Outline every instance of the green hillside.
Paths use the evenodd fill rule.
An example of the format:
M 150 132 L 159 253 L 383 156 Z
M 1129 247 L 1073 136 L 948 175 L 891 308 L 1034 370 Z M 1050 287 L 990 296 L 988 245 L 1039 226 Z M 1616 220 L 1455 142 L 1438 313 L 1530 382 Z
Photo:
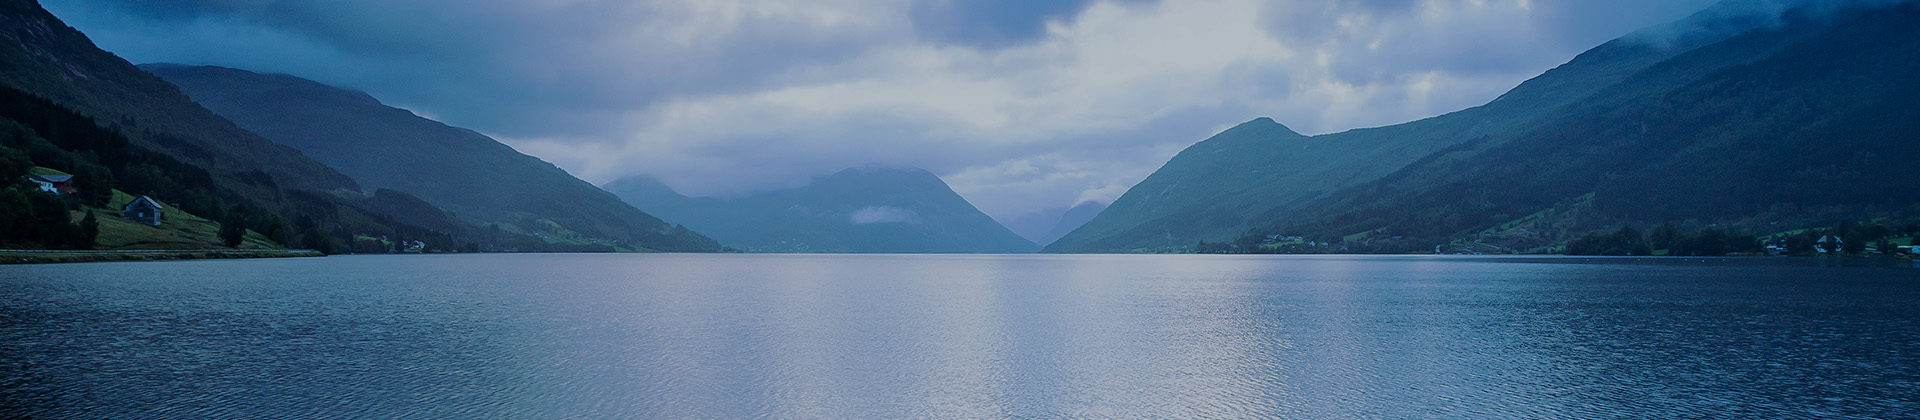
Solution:
M 155 198 L 186 212 L 243 226 L 289 246 L 331 252 L 391 252 L 395 250 L 357 240 L 362 237 L 387 238 L 396 242 L 423 242 L 428 252 L 479 251 L 614 251 L 624 247 L 608 243 L 553 243 L 534 236 L 474 225 L 400 192 L 365 194 L 355 182 L 293 149 L 268 141 L 202 108 L 170 84 L 103 50 L 30 0 L 0 0 L 0 159 L 8 173 L 0 183 L 0 248 L 89 248 L 78 226 L 64 221 L 71 209 L 108 206 L 116 190 Z M 34 165 L 72 173 L 78 193 L 62 197 L 31 194 L 22 177 Z
M 353 177 L 367 188 L 406 192 L 475 223 L 497 225 L 508 231 L 538 236 L 557 243 L 583 244 L 601 242 L 671 251 L 713 251 L 719 248 L 712 240 L 670 225 L 540 159 L 523 154 L 475 131 L 453 127 L 384 105 L 365 93 L 334 87 L 291 76 L 215 67 L 148 64 L 140 67 L 175 84 L 196 101 L 245 128 L 304 153 Z
M 179 210 L 164 202 L 160 203 L 168 207 L 159 226 L 152 226 L 119 218 L 119 210 L 136 197 L 115 190 L 115 196 L 108 206 L 94 209 L 99 225 L 99 234 L 95 249 L 116 250 L 150 249 L 155 250 L 191 250 L 227 248 L 219 237 L 220 223 Z M 241 244 L 232 248 L 243 249 L 285 249 L 282 245 L 273 242 L 262 234 L 250 230 L 245 233 Z M 77 224 L 84 216 L 84 211 L 73 211 L 72 220 Z

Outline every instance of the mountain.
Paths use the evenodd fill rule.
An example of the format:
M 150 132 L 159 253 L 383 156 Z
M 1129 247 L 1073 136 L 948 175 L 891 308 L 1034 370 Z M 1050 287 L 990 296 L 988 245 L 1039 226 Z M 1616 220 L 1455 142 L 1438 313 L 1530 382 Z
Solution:
M 31 0 L 0 0 L 0 51 L 0 82 L 32 95 L 45 98 L 122 131 L 135 144 L 213 171 L 216 175 L 239 174 L 287 188 L 319 190 L 341 189 L 358 190 L 358 185 L 352 179 L 288 147 L 281 146 L 241 128 L 198 105 L 172 85 L 95 46 L 87 37 L 65 24 Z
M 463 244 L 475 251 L 483 240 L 490 245 L 524 242 L 505 235 L 472 235 L 473 229 L 433 229 L 420 226 L 444 226 L 451 219 L 433 207 L 405 209 L 405 213 L 377 211 L 388 203 L 403 202 L 411 197 L 383 190 L 371 197 L 343 191 L 284 190 L 260 172 L 219 174 L 133 142 L 118 128 L 100 125 L 96 118 L 0 83 L 0 246 L 12 248 L 109 249 L 199 249 L 225 247 L 264 248 L 299 246 L 327 252 L 393 252 L 355 238 L 388 238 L 381 241 L 421 241 L 426 251 L 450 251 Z M 117 217 L 121 207 L 138 197 L 147 196 L 163 202 L 163 217 L 159 224 L 130 223 Z M 52 195 L 26 180 L 27 174 L 70 176 L 71 191 Z M 393 213 L 421 223 L 397 221 Z
M 1501 240 L 1510 251 L 1553 246 L 1583 233 L 1625 225 L 1679 224 L 1740 233 L 1770 234 L 1852 220 L 1910 224 L 1920 212 L 1920 185 L 1908 181 L 1914 159 L 1920 152 L 1920 75 L 1920 4 L 1908 2 L 1840 10 L 1804 8 L 1787 13 L 1779 24 L 1762 27 L 1675 56 L 1634 74 L 1631 78 L 1561 108 L 1522 129 L 1486 136 L 1431 154 L 1381 178 L 1329 195 L 1251 232 L 1250 237 L 1282 233 L 1353 240 L 1374 234 L 1401 237 L 1362 250 L 1394 252 L 1473 247 Z
M 1066 210 L 1053 225 L 1036 243 L 1049 244 L 1056 241 L 1089 222 L 1105 210 L 1107 205 L 1096 202 L 1085 202 Z
M 140 238 L 205 237 L 207 222 L 236 228 L 249 246 L 285 245 L 328 252 L 396 252 L 417 241 L 425 252 L 482 251 L 609 251 L 614 247 L 603 244 L 550 244 L 535 237 L 474 226 L 404 193 L 383 189 L 367 195 L 355 181 L 294 149 L 269 141 L 198 105 L 175 86 L 102 49 L 31 0 L 0 0 L 0 178 L 0 244 L 51 248 L 142 247 Z M 129 200 L 128 195 L 148 195 L 176 211 L 170 219 L 200 224 L 147 226 L 98 222 L 99 236 L 92 242 L 67 240 L 86 228 L 82 215 L 88 210 L 109 218 L 119 210 L 111 206 Z M 75 194 L 55 195 L 23 190 L 17 182 L 25 171 L 55 171 L 73 175 Z M 78 225 L 59 223 L 62 217 L 83 221 Z
M 1022 237 L 1043 246 L 1060 238 L 1091 220 L 1107 207 L 1103 204 L 1092 202 L 1086 202 L 1071 207 L 1053 208 L 1001 221 L 1006 227 Z
M 1736 11 L 1747 6 L 1732 0 L 1675 23 L 1649 29 L 1603 44 L 1523 84 L 1485 105 L 1404 124 L 1305 137 L 1265 117 L 1236 126 L 1183 151 L 1112 204 L 1094 220 L 1046 247 L 1045 252 L 1175 252 L 1188 250 L 1199 241 L 1232 241 L 1257 228 L 1263 229 L 1337 193 L 1385 177 L 1435 153 L 1490 138 L 1502 138 L 1540 126 L 1566 108 L 1691 51 L 1719 43 L 1750 28 L 1768 26 L 1771 20 Z M 1636 78 L 1625 91 L 1654 91 L 1700 79 L 1721 68 L 1737 66 L 1764 57 L 1784 45 L 1754 45 L 1720 52 L 1717 60 L 1695 62 L 1688 69 L 1663 73 L 1663 79 Z
M 803 187 L 754 194 L 736 198 L 686 197 L 650 177 L 632 177 L 609 183 L 603 187 L 644 210 L 708 234 L 725 245 L 753 252 L 883 253 L 1026 253 L 1035 251 L 1038 246 L 1019 237 L 971 205 L 935 175 L 924 170 L 870 167 L 844 170 Z
M 1070 207 L 1059 207 L 1042 210 L 1033 213 L 1000 219 L 996 219 L 1004 226 L 1021 237 L 1035 243 L 1044 245 L 1048 241 L 1043 241 L 1065 213 L 1071 209 Z
M 139 67 L 173 83 L 194 100 L 244 128 L 298 150 L 358 180 L 365 188 L 404 191 L 471 221 L 563 242 L 609 240 L 663 251 L 710 251 L 718 249 L 717 242 L 668 224 L 575 177 L 549 163 L 524 154 L 472 130 L 449 126 L 384 104 L 362 92 L 334 87 L 288 75 L 264 74 L 222 67 L 149 64 Z

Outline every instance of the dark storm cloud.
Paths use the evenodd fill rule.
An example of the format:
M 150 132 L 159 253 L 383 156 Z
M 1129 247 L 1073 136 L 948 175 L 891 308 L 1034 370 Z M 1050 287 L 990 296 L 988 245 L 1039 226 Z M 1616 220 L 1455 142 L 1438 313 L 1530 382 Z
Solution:
M 296 75 L 357 89 L 440 120 L 485 132 L 597 183 L 626 175 L 652 174 L 691 194 L 719 194 L 774 187 L 864 164 L 911 165 L 935 171 L 991 215 L 1008 216 L 1085 200 L 1111 200 L 1181 148 L 1235 123 L 1266 115 L 1308 134 L 1395 123 L 1480 104 L 1587 48 L 1646 26 L 1681 18 L 1710 0 L 1353 0 L 1339 1 L 1181 0 L 917 0 L 44 0 L 50 10 L 131 61 L 211 64 Z

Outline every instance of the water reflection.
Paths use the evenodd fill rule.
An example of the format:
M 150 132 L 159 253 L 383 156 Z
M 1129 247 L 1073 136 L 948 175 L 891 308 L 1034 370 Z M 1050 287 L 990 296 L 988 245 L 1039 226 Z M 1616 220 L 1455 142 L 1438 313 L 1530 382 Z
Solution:
M 1784 265 L 1750 260 L 1710 261 L 1395 257 L 650 255 L 501 255 L 380 257 L 0 267 L 0 402 L 0 416 L 141 418 L 350 416 L 393 418 L 503 417 L 800 418 L 1087 418 L 1198 417 L 1386 418 L 1791 417 L 1809 414 L 1891 418 L 1919 411 L 1920 324 L 1914 270 Z

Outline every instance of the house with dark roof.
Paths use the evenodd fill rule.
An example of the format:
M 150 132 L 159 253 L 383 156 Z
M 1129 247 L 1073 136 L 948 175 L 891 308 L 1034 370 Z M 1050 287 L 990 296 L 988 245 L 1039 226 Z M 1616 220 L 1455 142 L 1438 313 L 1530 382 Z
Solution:
M 1819 253 L 1833 253 L 1842 251 L 1844 247 L 1844 242 L 1840 237 L 1831 235 L 1823 235 L 1815 244 L 1814 250 Z
M 123 208 L 122 215 L 126 220 L 156 226 L 160 225 L 163 219 L 163 212 L 164 208 L 161 204 L 147 196 L 142 195 L 130 202 Z
M 57 194 L 71 194 L 76 191 L 72 183 L 72 175 L 28 175 L 28 179 L 38 185 L 42 191 Z

